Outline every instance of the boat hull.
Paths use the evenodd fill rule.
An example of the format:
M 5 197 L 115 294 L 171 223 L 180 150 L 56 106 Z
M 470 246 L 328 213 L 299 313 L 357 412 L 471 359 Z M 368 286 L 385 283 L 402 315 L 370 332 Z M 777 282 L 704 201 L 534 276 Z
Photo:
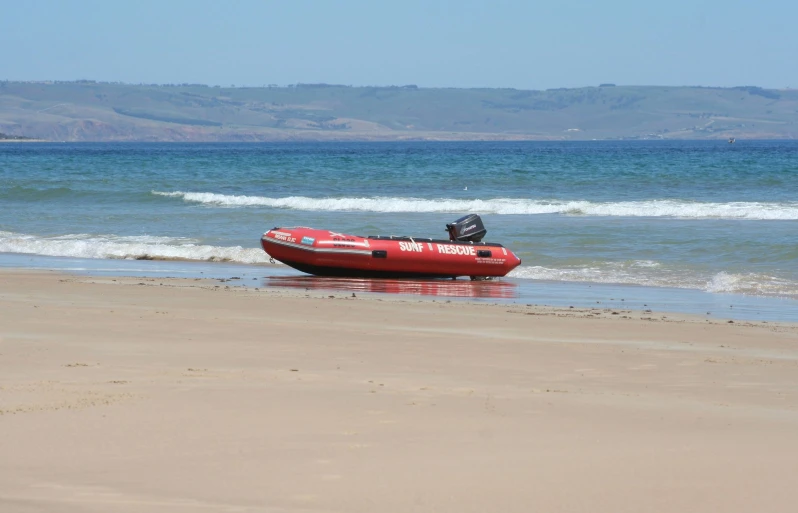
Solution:
M 320 276 L 380 278 L 455 278 L 460 276 L 481 277 L 502 277 L 522 263 L 514 253 L 499 244 L 462 242 L 408 237 L 363 237 L 304 227 L 281 227 L 267 231 L 261 238 L 261 246 L 271 257 L 302 272 Z

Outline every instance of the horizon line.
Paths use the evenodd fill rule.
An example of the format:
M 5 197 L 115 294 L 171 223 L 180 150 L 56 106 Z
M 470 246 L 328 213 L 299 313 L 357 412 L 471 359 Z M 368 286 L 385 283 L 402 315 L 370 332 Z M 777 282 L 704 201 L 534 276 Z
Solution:
M 41 84 L 47 85 L 62 84 L 142 86 L 153 87 L 199 87 L 223 89 L 271 89 L 316 88 L 388 89 L 427 90 L 495 90 L 538 91 L 543 92 L 550 91 L 615 87 L 673 88 L 722 89 L 741 89 L 754 88 L 766 90 L 783 91 L 798 90 L 790 86 L 779 88 L 771 88 L 754 85 L 720 86 L 690 85 L 623 84 L 609 83 L 601 83 L 597 85 L 586 85 L 574 87 L 557 87 L 542 89 L 529 89 L 514 87 L 486 87 L 432 86 L 419 86 L 415 84 L 389 85 L 359 85 L 318 82 L 300 82 L 285 84 L 239 85 L 227 85 L 183 82 L 179 83 L 162 83 L 132 82 L 86 79 L 62 80 L 34 80 L 0 79 L 0 83 Z

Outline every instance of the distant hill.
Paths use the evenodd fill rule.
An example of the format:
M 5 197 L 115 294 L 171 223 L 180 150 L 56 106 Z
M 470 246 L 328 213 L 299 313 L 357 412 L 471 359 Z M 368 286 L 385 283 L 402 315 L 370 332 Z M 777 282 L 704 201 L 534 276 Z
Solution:
M 546 90 L 423 88 L 414 86 L 358 87 L 324 84 L 299 84 L 291 87 L 225 88 L 191 84 L 171 85 L 136 85 L 87 81 L 67 82 L 18 82 L 0 81 L 0 133 L 59 141 L 275 141 L 372 140 L 564 140 L 621 139 L 798 138 L 798 89 L 772 90 L 751 86 L 728 88 L 700 87 L 620 86 L 610 84 L 583 88 Z

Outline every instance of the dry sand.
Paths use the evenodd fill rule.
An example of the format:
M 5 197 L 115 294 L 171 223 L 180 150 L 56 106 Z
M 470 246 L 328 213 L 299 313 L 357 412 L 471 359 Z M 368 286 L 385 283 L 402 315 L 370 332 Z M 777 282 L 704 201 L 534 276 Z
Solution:
M 7 512 L 593 512 L 795 512 L 798 505 L 798 327 L 787 325 L 714 321 L 656 313 L 612 312 L 420 301 L 411 297 L 378 300 L 331 293 L 228 289 L 197 281 L 85 278 L 42 272 L 0 271 L 0 511 Z

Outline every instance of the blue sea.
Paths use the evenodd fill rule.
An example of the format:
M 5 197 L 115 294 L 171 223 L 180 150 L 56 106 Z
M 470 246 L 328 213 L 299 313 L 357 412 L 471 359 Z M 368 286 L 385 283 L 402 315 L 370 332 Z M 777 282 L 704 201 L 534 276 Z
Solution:
M 666 295 L 674 305 L 697 295 L 710 302 L 761 304 L 780 312 L 775 318 L 798 318 L 798 278 L 798 141 L 596 141 L 592 142 L 435 142 L 220 144 L 80 143 L 0 143 L 0 265 L 84 269 L 120 273 L 178 273 L 200 268 L 223 274 L 233 266 L 262 283 L 310 284 L 300 273 L 270 261 L 259 245 L 260 234 L 275 226 L 310 226 L 361 235 L 403 235 L 445 238 L 444 224 L 468 213 L 480 213 L 488 230 L 486 241 L 502 243 L 512 249 L 524 262 L 497 286 L 498 296 L 528 303 L 586 304 L 610 300 L 595 291 L 639 297 L 641 305 Z M 473 286 L 475 298 L 486 284 L 456 284 L 460 289 Z M 315 285 L 343 286 L 317 279 Z

